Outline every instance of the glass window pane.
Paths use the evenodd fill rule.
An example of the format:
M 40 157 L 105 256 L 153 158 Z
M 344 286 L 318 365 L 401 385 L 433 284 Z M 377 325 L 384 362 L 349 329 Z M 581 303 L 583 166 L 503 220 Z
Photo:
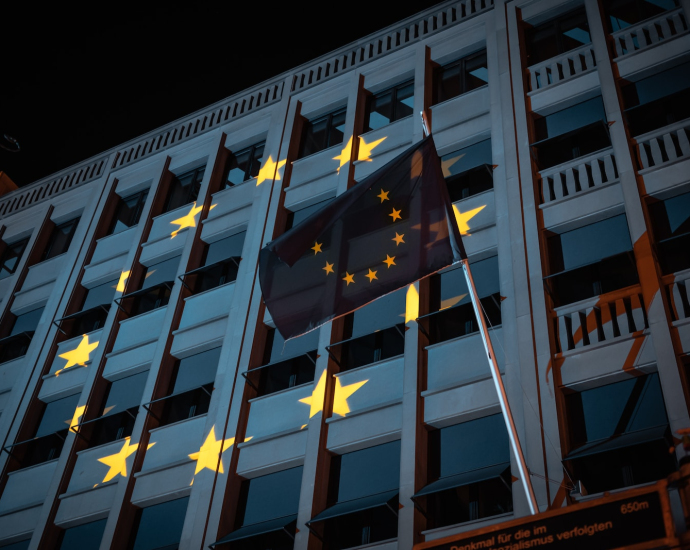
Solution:
M 384 93 L 373 96 L 370 101 L 369 118 L 367 126 L 369 130 L 372 130 L 380 128 L 390 123 L 393 116 L 393 107 L 392 102 L 393 92 L 389 91 Z
M 491 139 L 485 140 L 445 155 L 441 158 L 444 177 L 460 174 L 478 166 L 487 164 L 492 165 L 492 156 Z
M 640 80 L 624 87 L 625 108 L 629 108 L 638 105 L 647 103 L 670 95 L 677 92 L 690 88 L 690 63 L 684 63 L 677 66 L 649 77 Z
M 235 154 L 231 153 L 228 162 L 228 171 L 226 181 L 226 185 L 237 185 L 242 183 L 249 178 L 248 174 L 250 165 L 252 160 L 252 149 L 248 148 Z
M 180 540 L 188 504 L 189 496 L 141 509 L 133 550 L 152 550 L 178 544 Z
M 41 421 L 38 427 L 34 437 L 39 437 L 68 429 L 76 409 L 80 395 L 76 394 L 71 396 L 57 400 L 47 404 L 44 410 Z
M 690 193 L 686 193 L 669 199 L 652 204 L 649 208 L 653 223 L 656 240 L 658 241 L 685 234 L 690 233 Z
M 10 336 L 26 332 L 33 333 L 37 327 L 44 309 L 45 308 L 41 307 L 21 315 L 17 316 L 10 334 Z
M 486 55 L 486 51 L 478 55 L 475 55 L 468 59 L 465 65 L 465 86 L 464 93 L 485 85 L 488 83 L 488 73 Z
M 176 281 L 175 280 L 180 260 L 180 256 L 176 256 L 174 257 L 159 263 L 149 266 L 146 271 L 144 280 L 141 288 L 144 289 L 152 287 L 164 282 Z
M 99 305 L 110 305 L 114 297 L 118 281 L 119 280 L 113 280 L 88 290 L 84 304 L 81 309 L 82 311 L 90 309 Z
M 455 97 L 462 93 L 461 82 L 462 64 L 460 63 L 447 67 L 443 67 L 436 70 L 435 75 L 435 84 L 436 98 L 435 103 L 439 103 Z
M 0 261 L 2 267 L 0 270 L 0 280 L 7 277 L 14 273 L 19 262 L 28 243 L 29 239 L 27 238 L 15 243 L 8 244 L 4 252 Z
M 141 398 L 148 375 L 147 371 L 112 382 L 109 387 L 106 403 L 102 415 L 113 414 L 138 406 L 141 402 Z
M 330 147 L 342 143 L 344 138 L 345 124 L 346 113 L 344 109 L 338 112 L 333 114 L 331 119 L 331 123 L 328 140 L 326 147 Z
M 215 379 L 216 372 L 219 362 L 221 348 L 219 347 L 179 360 L 173 391 L 172 393 L 179 393 L 191 389 L 199 387 L 208 383 L 212 383 Z
M 65 530 L 62 535 L 59 550 L 98 550 L 103 536 L 107 519 L 84 524 L 71 528 Z
M 406 299 L 407 288 L 406 287 L 382 297 L 367 305 L 355 311 L 354 313 L 351 338 L 372 333 L 378 330 L 388 328 L 405 321 Z
M 251 162 L 249 169 L 249 178 L 255 177 L 258 175 L 263 159 L 263 154 L 265 147 L 265 143 L 262 143 L 255 146 Z
M 68 250 L 70 244 L 77 226 L 79 219 L 80 218 L 55 226 L 53 230 L 48 244 L 42 259 L 45 260 L 52 258 L 64 253 Z
M 110 234 L 115 234 L 125 230 L 137 224 L 140 218 L 142 210 L 148 194 L 148 190 L 120 199 L 118 204 Z
M 266 343 L 266 350 L 264 356 L 264 364 L 274 363 L 289 358 L 305 354 L 318 348 L 319 330 L 314 330 L 297 338 L 293 338 L 286 342 L 277 329 L 270 329 Z
M 291 228 L 296 226 L 313 214 L 319 211 L 329 204 L 334 199 L 329 199 L 292 212 L 288 215 L 288 221 L 286 225 L 286 231 Z
M 211 265 L 222 260 L 232 257 L 241 257 L 245 238 L 246 236 L 246 231 L 244 231 L 209 244 L 204 265 Z
M 248 484 L 246 502 L 242 525 L 249 525 L 298 513 L 298 508 L 303 469 L 302 466 L 251 479 L 244 483 Z
M 327 147 L 328 127 L 328 116 L 317 120 L 305 122 L 303 133 L 299 158 L 307 156 L 322 150 Z
M 400 484 L 400 440 L 345 454 L 340 457 L 340 472 L 337 501 L 341 502 L 376 494 L 398 488 Z
M 528 25 L 525 31 L 525 41 L 527 52 L 527 65 L 531 66 L 558 55 L 559 50 L 556 32 L 556 27 L 554 21 L 551 21 L 532 27 Z
M 398 88 L 396 96 L 397 103 L 396 120 L 413 114 L 414 102 L 414 82 L 410 83 Z
M 606 117 L 602 97 L 598 96 L 589 100 L 544 117 L 537 118 L 535 121 L 535 128 L 537 135 L 537 141 L 556 136 L 581 128 L 598 121 L 606 121 Z
M 561 52 L 565 52 L 579 47 L 585 44 L 589 44 L 591 40 L 586 14 L 582 13 L 576 13 L 572 15 L 564 17 L 561 21 L 560 28 L 562 35 L 562 41 Z
M 0 547 L 4 550 L 27 550 L 29 546 L 31 539 L 26 539 L 26 540 L 7 545 Z

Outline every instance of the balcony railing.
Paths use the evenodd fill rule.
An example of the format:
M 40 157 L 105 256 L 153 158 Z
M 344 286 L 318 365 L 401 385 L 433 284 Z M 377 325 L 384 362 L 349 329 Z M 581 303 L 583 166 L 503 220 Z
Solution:
M 75 432 L 86 439 L 90 448 L 122 439 L 131 435 L 138 412 L 138 407 L 132 407 L 123 411 L 104 415 L 97 418 L 79 423 L 76 427 Z
M 213 390 L 213 383 L 209 383 L 198 387 L 186 390 L 163 397 L 144 404 L 143 407 L 159 420 L 161 427 L 170 424 L 207 413 L 209 408 L 211 397 Z
M 23 332 L 0 339 L 0 364 L 16 359 L 25 355 L 31 342 L 34 332 Z
M 329 354 L 338 364 L 342 372 L 404 354 L 404 324 L 398 324 L 391 327 L 379 330 L 373 333 L 348 339 L 331 345 L 326 348 Z
M 102 328 L 105 323 L 110 308 L 110 304 L 105 305 L 99 305 L 92 308 L 75 313 L 53 321 L 53 324 L 64 334 L 69 338 L 82 334 L 88 333 Z
M 317 352 L 313 350 L 306 353 L 257 367 L 241 373 L 249 384 L 256 390 L 258 396 L 262 396 L 277 392 L 291 387 L 295 387 L 306 383 L 313 382 L 315 371 Z
M 14 469 L 21 469 L 36 465 L 55 459 L 60 455 L 67 433 L 67 429 L 60 431 L 20 442 L 6 446 L 1 449 L 15 459 L 19 467 Z
M 477 320 L 472 303 L 465 303 L 424 315 L 416 319 L 418 326 L 427 336 L 431 345 L 467 335 L 479 331 Z M 501 315 L 500 294 L 496 293 L 491 295 L 480 298 L 480 302 L 489 323 L 493 327 L 501 325 L 502 321 Z
M 572 161 L 540 172 L 540 188 L 542 204 L 573 196 L 584 191 L 618 180 L 619 176 L 612 147 L 585 157 L 581 157 Z
M 688 27 L 682 8 L 678 7 L 661 15 L 612 33 L 615 49 L 616 57 L 627 55 L 670 39 L 686 32 Z
M 566 80 L 575 76 L 581 75 L 596 69 L 596 62 L 593 47 L 589 44 L 582 47 L 550 59 L 528 68 L 529 82 L 531 91 L 541 90 L 549 86 Z
M 674 281 L 666 285 L 666 290 L 671 306 L 671 313 L 674 321 L 686 319 L 690 319 L 690 271 L 686 271 L 685 273 L 677 275 Z
M 168 304 L 174 283 L 174 281 L 166 281 L 153 286 L 130 293 L 114 300 L 118 307 L 126 313 L 130 318 L 164 306 Z
M 562 307 L 555 310 L 554 320 L 556 339 L 559 352 L 590 346 L 599 342 L 609 341 L 619 337 L 624 337 L 645 329 L 649 326 L 643 299 L 639 286 L 634 286 L 582 303 Z
M 197 268 L 178 277 L 185 286 L 194 294 L 215 288 L 224 284 L 235 281 L 237 277 L 240 263 L 242 258 L 238 256 L 228 258 L 215 263 Z
M 664 127 L 649 133 L 636 137 L 639 169 L 645 169 L 684 158 L 690 158 L 690 118 Z

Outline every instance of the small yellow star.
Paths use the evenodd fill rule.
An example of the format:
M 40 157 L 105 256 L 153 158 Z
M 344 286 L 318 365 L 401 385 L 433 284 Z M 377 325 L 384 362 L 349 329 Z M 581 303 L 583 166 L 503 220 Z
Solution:
M 98 461 L 110 467 L 109 470 L 106 474 L 102 482 L 105 483 L 109 481 L 118 475 L 123 477 L 127 477 L 127 466 L 126 461 L 129 456 L 137 451 L 139 443 L 130 445 L 130 437 L 126 437 L 121 448 L 117 453 L 103 457 L 98 459 Z M 147 449 L 152 447 L 155 443 L 153 443 L 148 445 Z
M 326 266 L 323 268 L 322 269 L 326 271 L 326 275 L 328 275 L 330 273 L 334 273 L 333 268 L 333 263 L 326 262 Z
M 384 191 L 382 188 L 380 192 L 380 194 L 376 197 L 381 199 L 381 203 L 382 203 L 386 200 L 390 200 L 388 196 L 389 192 L 390 191 Z
M 89 360 L 90 353 L 98 347 L 99 343 L 98 341 L 91 343 L 89 343 L 88 335 L 84 334 L 81 341 L 77 347 L 58 356 L 68 361 L 63 368 L 56 372 L 56 376 L 61 372 L 75 365 L 87 366 L 86 364 Z
M 222 461 L 219 460 L 220 455 L 234 444 L 235 438 L 216 440 L 214 427 L 213 425 L 206 439 L 200 448 L 199 451 L 188 455 L 190 459 L 196 461 L 195 475 L 205 468 L 207 468 L 215 472 L 216 468 L 219 473 L 224 473 Z
M 373 271 L 370 267 L 369 269 L 369 273 L 366 274 L 365 277 L 369 278 L 371 284 L 371 281 L 372 283 L 374 279 L 378 280 L 376 275 L 377 271 Z
M 398 234 L 396 231 L 396 235 L 392 240 L 396 242 L 396 246 L 398 246 L 399 244 L 403 244 L 406 242 L 403 240 L 404 234 Z
M 351 136 L 345 147 L 341 151 L 339 155 L 333 158 L 333 160 L 339 160 L 339 166 L 337 170 L 338 174 L 341 168 L 350 162 L 351 158 L 352 148 L 352 138 Z
M 400 214 L 401 210 L 397 210 L 393 208 L 391 214 L 388 215 L 392 217 L 392 221 L 396 221 L 397 219 L 401 219 L 401 218 Z
M 391 257 L 388 254 L 386 260 L 383 261 L 383 263 L 387 264 L 388 268 L 389 268 L 393 265 L 397 265 L 394 260 L 395 260 L 395 256 Z
M 469 230 L 470 228 L 467 222 L 475 216 L 482 210 L 487 206 L 483 205 L 477 208 L 461 213 L 457 207 L 453 203 L 453 208 L 455 215 L 456 221 L 461 235 L 469 235 Z
M 264 165 L 260 170 L 257 176 L 257 181 L 256 185 L 258 186 L 264 181 L 269 180 L 273 180 L 275 175 L 275 180 L 277 181 L 281 180 L 280 170 L 286 163 L 286 159 L 282 160 L 277 163 L 273 161 L 271 156 L 269 156 Z
M 340 416 L 346 416 L 350 411 L 347 401 L 348 398 L 365 384 L 369 381 L 365 380 L 351 384 L 347 386 L 342 386 L 338 377 L 335 378 L 335 387 L 332 412 Z
M 350 274 L 347 272 L 346 271 L 346 276 L 341 280 L 343 280 L 347 282 L 347 286 L 349 286 L 350 283 L 355 283 L 354 278 L 354 274 Z
M 363 161 L 371 161 L 371 154 L 374 148 L 378 146 L 380 143 L 386 139 L 386 137 L 384 137 L 368 144 L 364 140 L 360 135 L 360 142 L 358 154 L 358 160 Z
M 322 252 L 322 250 L 321 248 L 323 243 L 321 243 L 315 242 L 315 245 L 310 249 L 314 250 L 315 255 L 320 252 Z

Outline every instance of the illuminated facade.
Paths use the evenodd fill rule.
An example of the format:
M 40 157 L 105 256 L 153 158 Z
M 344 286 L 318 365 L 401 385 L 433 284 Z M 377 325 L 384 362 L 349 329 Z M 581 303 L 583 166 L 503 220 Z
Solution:
M 444 271 L 286 344 L 263 306 L 257 278 L 260 247 L 423 138 L 420 110 L 427 113 L 504 377 L 541 511 L 562 508 L 665 478 L 675 472 L 683 453 L 676 431 L 690 426 L 687 402 L 690 343 L 690 38 L 687 20 L 690 0 L 645 1 L 461 0 L 444 4 L 0 199 L 0 439 L 0 548 L 197 548 L 404 548 L 524 517 L 528 512 L 464 282 L 457 269 Z M 338 275 L 357 285 L 371 272 Z M 380 269 L 391 269 L 396 259 L 389 255 Z

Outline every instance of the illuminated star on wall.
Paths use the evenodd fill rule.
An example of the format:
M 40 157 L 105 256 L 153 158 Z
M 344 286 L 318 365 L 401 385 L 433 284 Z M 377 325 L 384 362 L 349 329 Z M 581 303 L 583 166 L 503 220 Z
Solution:
M 86 405 L 81 405 L 83 406 L 78 406 L 75 410 L 74 414 L 71 421 L 69 423 L 69 428 L 76 433 L 78 430 L 76 429 L 86 409 Z
M 339 167 L 337 168 L 337 172 L 351 160 L 352 146 L 352 138 L 351 136 L 344 148 L 342 149 L 340 154 L 333 158 L 333 160 L 339 160 Z
M 131 271 L 128 270 L 121 273 L 121 274 L 116 287 L 116 292 L 124 293 L 123 292 L 125 291 L 125 286 L 128 279 L 130 275 Z
M 171 233 L 171 239 L 184 229 L 196 227 L 196 216 L 203 209 L 203 205 L 197 207 L 195 202 L 194 202 L 189 212 L 184 216 L 175 220 L 171 221 L 170 224 L 176 225 L 180 226 Z M 213 209 L 217 205 L 211 205 L 209 210 Z
M 443 176 L 446 178 L 452 175 L 450 169 L 455 163 L 465 156 L 465 154 L 462 154 L 455 157 L 445 160 L 441 161 Z
M 118 475 L 123 477 L 127 477 L 127 466 L 126 461 L 129 456 L 136 452 L 139 446 L 139 443 L 133 444 L 130 445 L 130 437 L 126 437 L 120 450 L 115 454 L 99 458 L 98 461 L 110 467 L 109 470 L 106 474 L 103 480 L 104 484 Z M 152 443 L 147 446 L 147 449 L 151 448 L 156 443 Z
M 485 205 L 481 206 L 461 213 L 455 204 L 453 204 L 453 211 L 454 211 L 458 227 L 461 235 L 469 235 L 469 228 L 468 221 L 475 216 L 487 206 Z
M 67 362 L 64 367 L 56 372 L 55 375 L 58 376 L 62 372 L 73 366 L 78 365 L 85 367 L 90 357 L 90 353 L 98 347 L 99 341 L 90 343 L 88 335 L 84 334 L 78 346 L 75 348 L 59 355 L 59 357 L 65 359 Z
M 222 453 L 233 445 L 235 441 L 234 437 L 223 440 L 223 439 L 216 440 L 214 425 L 209 432 L 206 439 L 200 448 L 199 451 L 188 455 L 190 459 L 196 461 L 194 476 L 205 468 L 209 469 L 215 472 L 216 468 L 219 473 L 224 473 L 222 462 L 218 460 Z
M 359 138 L 360 142 L 358 156 L 358 160 L 363 161 L 371 161 L 371 154 L 374 148 L 378 146 L 382 142 L 386 139 L 387 136 L 367 144 L 361 136 Z
M 406 295 L 406 304 L 405 323 L 406 323 L 412 320 L 416 320 L 419 316 L 419 294 L 416 287 L 414 283 L 409 285 Z
M 333 414 L 345 417 L 350 411 L 347 399 L 369 381 L 365 380 L 351 384 L 346 386 L 342 386 L 339 378 L 337 376 L 335 382 L 335 388 L 333 404 Z
M 273 180 L 275 174 L 275 180 L 277 181 L 281 180 L 280 170 L 286 163 L 286 159 L 278 162 L 277 163 L 273 161 L 271 156 L 269 156 L 264 165 L 260 170 L 257 176 L 257 181 L 256 185 L 258 186 L 264 181 L 269 180 Z
M 323 409 L 325 394 L 326 377 L 327 373 L 324 369 L 311 395 L 307 397 L 300 399 L 299 402 L 310 405 L 310 413 L 309 417 L 310 419 Z

